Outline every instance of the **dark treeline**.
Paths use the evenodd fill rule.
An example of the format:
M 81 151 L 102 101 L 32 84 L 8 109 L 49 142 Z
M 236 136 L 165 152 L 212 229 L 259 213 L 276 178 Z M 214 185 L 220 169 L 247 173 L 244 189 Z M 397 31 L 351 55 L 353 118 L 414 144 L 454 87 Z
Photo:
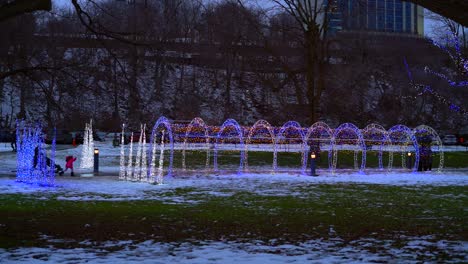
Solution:
M 136 127 L 141 122 L 152 124 L 161 114 L 175 120 L 188 120 L 199 116 L 209 124 L 218 125 L 228 118 L 235 118 L 242 124 L 251 124 L 258 119 L 265 119 L 275 126 L 289 120 L 296 120 L 305 126 L 319 120 L 327 122 L 332 126 L 344 122 L 352 122 L 362 127 L 374 121 L 388 127 L 401 122 L 410 126 L 426 124 L 439 129 L 465 126 L 467 119 L 429 94 L 419 95 L 419 91 L 410 86 L 404 63 L 406 57 L 418 82 L 431 85 L 454 104 L 466 107 L 466 93 L 446 86 L 445 81 L 423 72 L 426 65 L 452 76 L 458 76 L 448 55 L 419 37 L 363 32 L 328 32 L 327 15 L 334 6 L 324 6 L 307 12 L 279 6 L 274 10 L 227 0 L 208 4 L 196 0 L 108 1 L 82 3 L 74 0 L 72 9 L 22 15 L 0 23 L 0 74 L 1 126 L 12 127 L 15 118 L 40 119 L 48 125 L 71 129 L 82 128 L 86 120 L 93 118 L 97 127 L 107 130 L 118 130 L 122 122 Z

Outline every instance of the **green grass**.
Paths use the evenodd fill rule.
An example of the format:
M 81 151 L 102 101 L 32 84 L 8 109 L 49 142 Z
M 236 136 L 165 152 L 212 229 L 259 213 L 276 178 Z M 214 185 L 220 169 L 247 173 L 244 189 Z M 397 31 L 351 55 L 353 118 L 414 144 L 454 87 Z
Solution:
M 467 187 L 462 186 L 442 187 L 421 187 L 415 188 L 392 186 L 347 184 L 325 185 L 306 185 L 291 188 L 291 192 L 300 192 L 302 196 L 263 196 L 248 192 L 236 192 L 231 196 L 223 197 L 197 193 L 195 188 L 179 188 L 166 195 L 187 197 L 200 201 L 195 204 L 167 204 L 157 201 L 66 201 L 56 200 L 56 195 L 49 195 L 45 201 L 29 195 L 0 195 L 0 247 L 5 248 L 21 246 L 40 246 L 47 242 L 40 239 L 40 235 L 46 235 L 61 239 L 102 241 L 113 240 L 126 240 L 143 241 L 149 239 L 169 242 L 191 240 L 218 240 L 223 238 L 235 240 L 252 239 L 268 240 L 273 238 L 294 243 L 310 239 L 327 238 L 336 235 L 329 233 L 331 226 L 339 236 L 347 241 L 363 238 L 392 239 L 398 243 L 400 233 L 406 236 L 419 236 L 432 235 L 435 239 L 458 240 L 466 241 L 468 237 L 467 226 Z
M 468 167 L 468 152 L 444 152 L 444 168 L 461 168 Z M 240 151 L 218 151 L 218 166 L 222 169 L 236 169 L 239 165 L 240 155 Z M 258 166 L 267 168 L 272 166 L 273 158 L 273 153 L 270 152 L 248 151 L 248 164 L 252 167 Z M 283 152 L 277 155 L 278 168 L 292 168 L 301 169 L 301 153 Z M 206 160 L 206 151 L 186 151 L 186 169 L 199 170 L 205 168 Z M 354 152 L 350 151 L 340 151 L 338 154 L 337 168 L 354 168 Z M 378 151 L 368 151 L 366 157 L 366 168 L 378 168 Z M 173 168 L 182 168 L 182 151 L 174 151 Z M 318 160 L 318 168 L 328 168 L 328 152 L 322 152 L 320 160 Z M 393 155 L 393 168 L 401 168 L 402 164 L 401 153 Z M 433 168 L 439 167 L 440 156 L 437 152 L 433 154 Z M 388 167 L 389 153 L 383 153 L 383 166 Z M 210 169 L 213 165 L 213 151 L 210 154 Z M 362 157 L 361 153 L 358 153 L 358 166 L 360 166 Z M 165 151 L 165 166 L 167 166 L 169 161 Z

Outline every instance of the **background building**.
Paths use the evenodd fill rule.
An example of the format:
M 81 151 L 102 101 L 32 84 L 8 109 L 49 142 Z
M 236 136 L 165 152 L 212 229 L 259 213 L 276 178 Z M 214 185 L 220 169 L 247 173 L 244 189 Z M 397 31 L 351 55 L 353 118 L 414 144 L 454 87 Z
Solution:
M 424 35 L 424 9 L 414 4 L 408 2 L 404 2 L 400 0 L 336 0 L 333 4 L 332 12 L 330 16 L 330 28 L 331 32 L 343 30 L 361 30 L 383 32 L 392 32 Z

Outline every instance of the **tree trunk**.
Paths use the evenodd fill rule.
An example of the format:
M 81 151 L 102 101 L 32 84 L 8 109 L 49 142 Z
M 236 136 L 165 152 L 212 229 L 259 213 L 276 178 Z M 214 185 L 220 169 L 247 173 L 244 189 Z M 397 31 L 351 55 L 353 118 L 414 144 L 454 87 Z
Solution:
M 129 87 L 129 111 L 128 116 L 130 122 L 141 122 L 140 99 L 138 85 L 137 81 L 138 73 L 138 51 L 136 47 L 133 47 L 131 54 L 131 73 Z
M 310 30 L 305 32 L 306 36 L 306 42 L 305 46 L 306 50 L 306 74 L 307 90 L 307 94 L 309 105 L 309 115 L 310 123 L 312 124 L 316 121 L 315 112 L 315 105 L 316 101 L 315 94 L 315 68 L 316 62 L 315 49 L 314 32 Z

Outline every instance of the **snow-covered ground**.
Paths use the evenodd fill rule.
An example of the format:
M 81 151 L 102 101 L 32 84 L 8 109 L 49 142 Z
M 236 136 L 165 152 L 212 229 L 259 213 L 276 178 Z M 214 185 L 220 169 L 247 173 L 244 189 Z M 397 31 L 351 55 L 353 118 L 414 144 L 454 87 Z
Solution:
M 56 177 L 56 187 L 43 187 L 16 182 L 13 177 L 0 177 L 0 193 L 22 193 L 42 195 L 47 194 L 58 194 L 57 199 L 72 200 L 158 200 L 171 203 L 188 202 L 198 202 L 192 199 L 190 193 L 179 197 L 172 195 L 177 188 L 191 188 L 195 190 L 192 194 L 200 199 L 199 194 L 221 196 L 229 196 L 239 191 L 248 191 L 256 194 L 281 196 L 286 195 L 303 195 L 292 190 L 302 186 L 308 186 L 313 187 L 319 184 L 351 183 L 356 184 L 379 184 L 417 187 L 422 185 L 439 186 L 468 186 L 468 173 L 464 172 L 442 173 L 429 172 L 427 173 L 382 173 L 376 174 L 342 173 L 334 175 L 325 175 L 314 177 L 304 175 L 283 173 L 279 174 L 251 174 L 253 173 L 222 175 L 199 175 L 166 177 L 163 185 L 155 185 L 139 182 L 119 181 L 117 176 L 71 177 Z
M 294 244 L 283 244 L 273 240 L 266 243 L 262 241 L 255 241 L 244 243 L 225 241 L 212 241 L 172 243 L 162 243 L 151 240 L 139 243 L 130 240 L 98 244 L 88 241 L 84 241 L 79 244 L 83 247 L 67 249 L 51 247 L 45 248 L 21 248 L 10 250 L 0 249 L 0 256 L 3 263 L 160 263 L 260 263 L 416 263 L 420 263 L 422 258 L 437 263 L 437 256 L 449 251 L 458 256 L 449 262 L 458 263 L 466 261 L 467 242 L 458 242 L 441 240 L 436 241 L 431 237 L 425 237 L 401 237 L 409 242 L 406 246 L 399 248 L 392 245 L 392 241 L 379 241 L 372 239 L 362 239 L 345 243 L 340 237 L 328 240 L 315 240 Z M 53 243 L 55 239 L 45 238 L 43 239 Z M 379 250 L 375 251 L 376 246 Z
M 176 243 L 165 243 L 153 240 L 142 241 L 110 241 L 102 243 L 91 241 L 65 241 L 46 236 L 42 238 L 48 246 L 40 248 L 32 247 L 24 247 L 6 250 L 0 248 L 0 263 L 6 263 L 133 263 L 372 263 L 417 263 L 422 260 L 434 262 L 440 261 L 439 257 L 448 254 L 453 262 L 468 262 L 468 242 L 441 240 L 431 236 L 415 237 L 402 236 L 395 240 L 380 240 L 373 238 L 362 238 L 352 241 L 345 241 L 334 233 L 333 227 L 330 227 L 330 239 L 311 240 L 299 243 L 286 243 L 279 241 L 187 241 Z M 440 173 L 433 172 L 411 173 L 400 171 L 389 173 L 374 171 L 359 173 L 344 170 L 334 175 L 326 171 L 318 170 L 320 176 L 314 177 L 292 173 L 259 173 L 225 174 L 217 175 L 211 172 L 191 172 L 189 176 L 176 171 L 173 177 L 165 177 L 163 186 L 138 182 L 118 181 L 119 148 L 113 148 L 109 142 L 97 142 L 95 146 L 100 149 L 101 175 L 111 176 L 77 177 L 56 177 L 56 187 L 42 187 L 15 182 L 14 171 L 16 165 L 15 154 L 7 151 L 0 153 L 0 194 L 28 194 L 37 199 L 49 199 L 85 201 L 94 200 L 116 201 L 123 200 L 157 200 L 166 203 L 177 203 L 192 204 L 201 203 L 211 196 L 231 196 L 240 191 L 247 191 L 258 195 L 291 196 L 300 197 L 305 194 L 299 190 L 302 186 L 320 195 L 319 185 L 324 184 L 348 184 L 370 184 L 403 186 L 416 189 L 423 187 L 444 186 L 468 186 L 468 170 L 451 170 Z M 68 155 L 81 156 L 81 148 L 60 147 L 57 153 L 57 160 L 63 160 Z M 454 194 L 454 199 L 467 199 L 466 194 Z M 90 170 L 78 170 L 82 175 Z M 180 193 L 181 188 L 188 191 Z M 78 161 L 74 166 L 79 167 Z

